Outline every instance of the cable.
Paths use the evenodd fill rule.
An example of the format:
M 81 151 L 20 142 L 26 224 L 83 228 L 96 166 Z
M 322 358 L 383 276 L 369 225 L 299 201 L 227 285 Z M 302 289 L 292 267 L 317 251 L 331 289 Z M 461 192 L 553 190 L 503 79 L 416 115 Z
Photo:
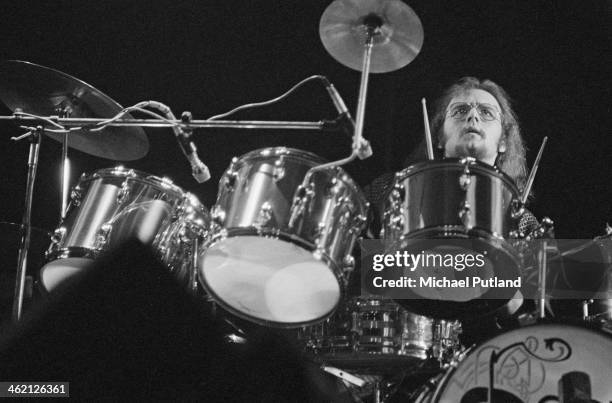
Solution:
M 267 106 L 273 104 L 282 100 L 288 96 L 300 87 L 310 81 L 316 80 L 320 80 L 323 82 L 327 81 L 326 77 L 319 75 L 314 75 L 302 80 L 296 84 L 286 92 L 279 96 L 270 100 L 246 104 L 237 107 L 227 112 L 221 114 L 215 115 L 206 120 L 215 120 L 223 118 L 242 110 L 248 109 L 256 107 Z

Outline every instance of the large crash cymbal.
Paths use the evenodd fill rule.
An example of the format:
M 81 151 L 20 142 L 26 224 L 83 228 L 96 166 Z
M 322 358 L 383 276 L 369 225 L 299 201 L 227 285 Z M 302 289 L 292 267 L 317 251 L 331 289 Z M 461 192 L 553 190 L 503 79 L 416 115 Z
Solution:
M 66 117 L 75 118 L 111 118 L 123 109 L 119 104 L 103 93 L 90 85 L 63 72 L 28 62 L 11 60 L 0 62 L 0 100 L 14 112 L 18 107 L 24 112 L 42 116 L 62 116 L 66 111 Z M 136 160 L 145 156 L 149 148 L 147 136 L 142 128 L 131 126 L 129 127 L 108 127 L 99 132 L 86 132 L 76 131 L 69 134 L 68 146 L 94 156 L 120 161 Z M 48 136 L 58 141 L 63 141 L 63 134 L 45 132 Z M 129 114 L 124 118 L 132 118 Z
M 338 61 L 348 67 L 360 71 L 362 66 L 366 36 L 366 22 L 378 21 L 380 25 L 376 32 L 373 43 L 370 72 L 375 73 L 384 73 L 399 69 L 410 63 L 419 53 L 423 44 L 424 35 L 421 21 L 411 8 L 400 0 L 336 0 L 325 9 L 320 22 L 319 31 L 321 39 L 327 51 Z

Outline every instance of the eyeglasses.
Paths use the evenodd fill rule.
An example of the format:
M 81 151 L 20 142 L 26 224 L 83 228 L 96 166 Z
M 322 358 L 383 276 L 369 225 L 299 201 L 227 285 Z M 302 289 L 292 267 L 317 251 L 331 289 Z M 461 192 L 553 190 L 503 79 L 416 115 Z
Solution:
M 493 105 L 486 103 L 470 103 L 461 102 L 455 103 L 449 106 L 448 110 L 447 115 L 457 120 L 461 120 L 465 119 L 472 109 L 476 109 L 481 119 L 485 121 L 501 120 L 501 114 L 497 108 Z

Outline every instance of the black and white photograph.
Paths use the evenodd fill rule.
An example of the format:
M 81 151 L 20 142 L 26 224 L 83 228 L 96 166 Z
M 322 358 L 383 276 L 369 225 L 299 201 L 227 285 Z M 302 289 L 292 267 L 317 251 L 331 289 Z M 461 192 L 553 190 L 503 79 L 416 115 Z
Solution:
M 563 403 L 612 402 L 612 99 L 612 1 L 276 0 L 25 1 L 4 3 L 0 31 L 0 257 L 0 397 L 47 397 L 117 401 L 416 403 Z

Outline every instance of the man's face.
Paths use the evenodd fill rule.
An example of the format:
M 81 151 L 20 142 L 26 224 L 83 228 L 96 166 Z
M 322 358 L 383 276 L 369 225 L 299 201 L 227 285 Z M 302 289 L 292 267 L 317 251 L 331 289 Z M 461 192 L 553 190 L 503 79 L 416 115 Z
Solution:
M 487 163 L 493 166 L 499 152 L 504 152 L 506 148 L 505 142 L 501 140 L 502 136 L 501 109 L 495 97 L 487 91 L 476 89 L 469 89 L 452 98 L 447 108 L 443 129 L 442 143 L 445 151 L 445 157 L 463 157 L 470 156 Z

